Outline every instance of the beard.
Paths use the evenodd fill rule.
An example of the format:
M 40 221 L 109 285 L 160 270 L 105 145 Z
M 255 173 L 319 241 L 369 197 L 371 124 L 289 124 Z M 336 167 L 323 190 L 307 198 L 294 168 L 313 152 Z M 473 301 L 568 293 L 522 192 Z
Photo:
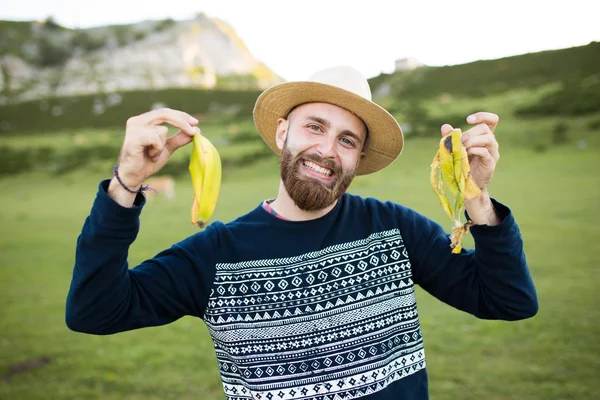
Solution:
M 305 211 L 318 211 L 327 207 L 343 195 L 351 183 L 356 173 L 356 167 L 348 171 L 344 171 L 332 160 L 321 157 L 315 154 L 299 154 L 294 156 L 287 145 L 287 140 L 280 156 L 280 175 L 287 192 L 298 208 Z M 304 160 L 314 161 L 320 165 L 331 170 L 335 178 L 333 182 L 327 183 L 318 180 L 304 175 L 300 171 Z

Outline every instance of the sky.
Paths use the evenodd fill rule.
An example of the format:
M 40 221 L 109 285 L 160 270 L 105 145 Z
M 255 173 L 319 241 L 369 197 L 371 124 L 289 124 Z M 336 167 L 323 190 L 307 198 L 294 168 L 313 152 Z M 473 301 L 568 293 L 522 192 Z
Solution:
M 172 18 L 176 20 L 190 19 L 201 12 L 228 22 L 245 43 L 254 57 L 263 62 L 285 80 L 303 80 L 319 69 L 342 64 L 352 65 L 368 77 L 393 72 L 395 59 L 411 57 L 431 66 L 453 65 L 486 59 L 493 59 L 532 52 L 585 45 L 592 41 L 600 41 L 600 25 L 597 21 L 600 10 L 600 2 L 589 0 L 572 0 L 554 3 L 528 0 L 484 1 L 371 0 L 366 1 L 308 0 L 287 1 L 255 0 L 215 0 L 211 1 L 171 0 L 106 0 L 91 2 L 76 0 L 1 0 L 0 20 L 42 20 L 51 15 L 59 24 L 72 28 L 78 28 Z

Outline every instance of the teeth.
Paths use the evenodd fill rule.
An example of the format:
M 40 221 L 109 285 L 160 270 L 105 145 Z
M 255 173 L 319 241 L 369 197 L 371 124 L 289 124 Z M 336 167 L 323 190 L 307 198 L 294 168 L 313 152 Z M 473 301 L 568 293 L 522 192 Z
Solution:
M 304 165 L 309 168 L 321 174 L 326 176 L 330 176 L 332 173 L 332 171 L 328 169 L 321 167 L 318 165 L 310 161 L 304 161 Z

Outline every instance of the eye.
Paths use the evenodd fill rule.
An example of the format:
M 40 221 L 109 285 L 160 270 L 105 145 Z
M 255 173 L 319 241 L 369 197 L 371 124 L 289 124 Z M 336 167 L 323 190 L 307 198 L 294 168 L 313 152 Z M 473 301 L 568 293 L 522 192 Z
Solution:
M 347 137 L 342 137 L 341 140 L 344 146 L 354 148 L 355 146 L 355 142 Z
M 309 124 L 308 127 L 311 130 L 317 132 L 321 130 L 321 129 L 318 125 L 314 124 Z

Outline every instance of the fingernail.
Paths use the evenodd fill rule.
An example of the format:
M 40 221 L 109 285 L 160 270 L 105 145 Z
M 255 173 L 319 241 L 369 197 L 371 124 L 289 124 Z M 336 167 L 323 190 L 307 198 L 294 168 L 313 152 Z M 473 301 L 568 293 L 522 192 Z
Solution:
M 198 123 L 199 122 L 196 118 L 192 117 L 189 118 L 189 123 L 193 125 Z
M 201 132 L 200 128 L 196 127 L 195 126 L 194 133 L 197 134 L 201 134 Z
M 470 115 L 467 119 L 467 122 L 472 123 L 476 121 L 476 117 L 474 115 Z

